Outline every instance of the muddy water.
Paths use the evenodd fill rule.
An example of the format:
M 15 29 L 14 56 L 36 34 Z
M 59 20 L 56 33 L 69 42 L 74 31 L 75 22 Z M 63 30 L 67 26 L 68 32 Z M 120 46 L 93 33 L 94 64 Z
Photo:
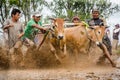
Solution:
M 106 70 L 105 71 L 105 67 L 103 71 L 101 66 L 101 69 L 100 67 L 93 70 L 89 69 L 84 70 L 86 71 L 79 69 L 41 69 L 43 70 L 39 69 L 23 70 L 14 70 L 4 71 L 0 71 L 0 80 L 120 80 L 120 70 L 118 69 L 114 69 L 109 67 L 109 71 L 108 69 Z

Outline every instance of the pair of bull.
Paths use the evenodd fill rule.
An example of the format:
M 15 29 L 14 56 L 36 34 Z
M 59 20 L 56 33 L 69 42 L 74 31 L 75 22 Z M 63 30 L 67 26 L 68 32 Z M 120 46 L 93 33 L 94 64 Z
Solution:
M 58 48 L 63 51 L 65 57 L 66 55 L 66 46 L 70 44 L 68 43 L 72 41 L 73 44 L 76 45 L 76 48 L 79 48 L 75 50 L 81 50 L 85 52 L 85 51 L 89 49 L 89 45 L 91 41 L 96 43 L 103 51 L 103 52 L 106 56 L 112 65 L 114 67 L 115 67 L 115 63 L 111 60 L 109 53 L 107 50 L 106 46 L 102 43 L 102 39 L 104 35 L 105 31 L 105 27 L 103 26 L 95 26 L 94 28 L 88 27 L 90 28 L 86 28 L 84 24 L 82 24 L 82 23 L 77 26 L 78 27 L 64 28 L 64 19 L 56 18 L 57 19 L 52 19 L 53 21 L 53 25 L 52 25 L 48 34 L 50 36 L 48 40 L 49 40 L 49 43 L 51 50 L 54 54 L 57 60 L 57 61 L 61 62 L 61 61 L 56 52 L 56 46 L 55 48 L 56 44 Z

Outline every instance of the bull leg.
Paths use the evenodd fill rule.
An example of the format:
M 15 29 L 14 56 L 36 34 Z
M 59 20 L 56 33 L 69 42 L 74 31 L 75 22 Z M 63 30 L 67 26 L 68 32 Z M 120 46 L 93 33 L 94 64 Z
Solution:
M 66 48 L 66 44 L 64 44 L 64 55 L 66 56 L 67 53 Z
M 75 65 L 77 61 L 78 63 L 78 53 L 77 49 L 74 49 L 74 54 L 75 56 L 74 63 Z
M 107 50 L 106 46 L 102 43 L 101 44 L 99 47 L 103 50 L 103 52 L 106 56 L 110 62 L 113 67 L 116 67 L 115 63 L 114 63 L 110 57 L 110 55 Z
M 49 43 L 51 50 L 51 51 L 54 55 L 56 58 L 59 64 L 60 62 L 61 64 L 61 61 L 57 54 L 56 55 L 56 50 L 55 49 L 51 43 Z
M 66 44 L 64 44 L 63 49 L 63 54 L 62 58 L 66 57 L 67 52 L 66 51 Z
M 62 58 L 66 57 L 66 45 L 64 41 L 60 41 L 60 48 L 63 52 L 63 54 Z

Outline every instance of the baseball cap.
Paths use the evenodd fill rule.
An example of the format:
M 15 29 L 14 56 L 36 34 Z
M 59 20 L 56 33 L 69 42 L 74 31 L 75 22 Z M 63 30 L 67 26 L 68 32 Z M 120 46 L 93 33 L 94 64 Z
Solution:
M 36 13 L 33 13 L 33 16 L 40 17 L 38 16 L 43 16 L 38 12 L 34 12 Z

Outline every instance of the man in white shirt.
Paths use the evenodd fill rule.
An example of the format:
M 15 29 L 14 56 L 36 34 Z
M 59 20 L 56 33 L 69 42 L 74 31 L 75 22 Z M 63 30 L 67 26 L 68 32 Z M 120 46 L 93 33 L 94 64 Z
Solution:
M 8 43 L 9 49 L 14 48 L 12 47 L 18 48 L 18 41 L 20 41 L 19 36 L 21 32 L 22 34 L 23 30 L 23 26 L 21 22 L 19 20 L 21 11 L 18 9 L 13 9 L 11 13 L 11 19 L 6 20 L 4 23 L 4 28 L 3 26 L 4 31 L 8 34 Z

